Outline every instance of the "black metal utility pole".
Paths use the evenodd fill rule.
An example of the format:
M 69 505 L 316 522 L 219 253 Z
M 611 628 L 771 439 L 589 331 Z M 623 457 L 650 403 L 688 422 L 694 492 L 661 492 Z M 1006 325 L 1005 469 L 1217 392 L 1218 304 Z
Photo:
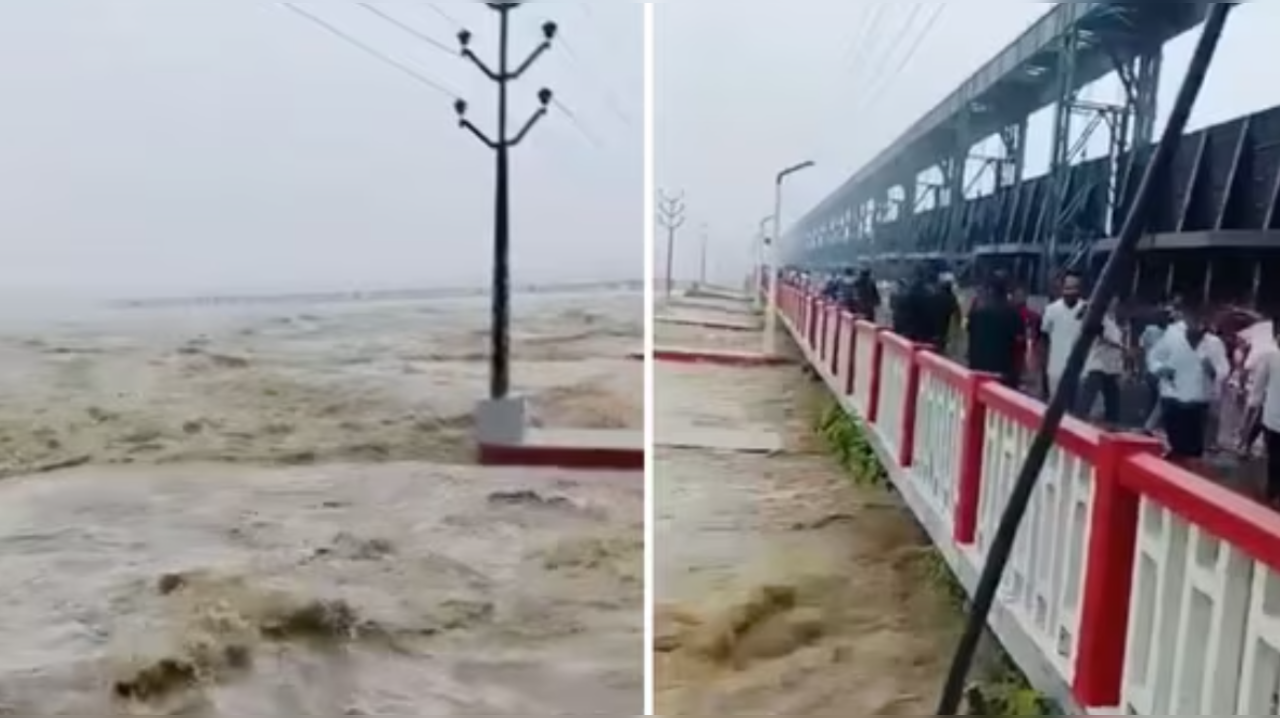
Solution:
M 674 254 L 676 234 L 685 222 L 685 205 L 682 193 L 675 196 L 669 196 L 660 191 L 658 206 L 658 223 L 667 231 L 666 276 L 665 296 L 668 300 L 672 297 L 674 279 L 673 275 L 674 263 Z
M 522 2 L 491 2 L 486 4 L 499 14 L 499 53 L 497 70 L 492 69 L 470 49 L 472 33 L 463 29 L 458 35 L 462 54 L 480 69 L 498 87 L 497 139 L 492 139 L 467 119 L 467 103 L 460 99 L 455 103 L 460 125 L 495 152 L 496 158 L 491 320 L 490 399 L 506 399 L 510 389 L 509 328 L 510 324 L 510 240 L 509 151 L 523 140 L 538 121 L 546 115 L 554 94 L 545 87 L 538 92 L 540 106 L 513 138 L 508 134 L 508 83 L 518 79 L 550 48 L 557 31 L 556 23 L 548 22 L 542 26 L 544 39 L 532 53 L 512 71 L 509 57 L 510 15 Z

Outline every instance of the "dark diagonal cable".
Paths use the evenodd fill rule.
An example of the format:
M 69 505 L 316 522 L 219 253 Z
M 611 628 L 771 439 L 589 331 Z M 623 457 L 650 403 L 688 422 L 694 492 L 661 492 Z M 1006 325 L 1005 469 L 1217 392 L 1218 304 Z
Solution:
M 436 48 L 456 57 L 458 53 L 457 47 L 451 47 L 387 13 L 381 9 L 369 3 L 360 3 L 361 7 L 416 38 Z
M 369 45 L 344 32 L 338 28 L 294 4 L 286 3 L 283 6 L 360 50 L 409 76 L 424 85 L 452 98 L 457 98 L 460 94 L 445 85 L 421 73 L 410 66 L 393 59 Z

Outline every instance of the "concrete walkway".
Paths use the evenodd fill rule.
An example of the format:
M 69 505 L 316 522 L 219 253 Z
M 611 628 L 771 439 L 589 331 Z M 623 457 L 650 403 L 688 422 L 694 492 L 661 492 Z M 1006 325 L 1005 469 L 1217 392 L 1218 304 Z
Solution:
M 655 371 L 655 479 L 656 713 L 663 715 L 824 715 L 927 714 L 953 643 L 950 609 L 921 584 L 922 535 L 894 499 L 877 489 L 858 489 L 823 453 L 813 450 L 808 409 L 818 391 L 796 367 L 730 367 L 659 362 Z M 722 348 L 724 342 L 741 341 L 740 332 L 688 334 L 683 327 L 657 327 L 658 342 Z

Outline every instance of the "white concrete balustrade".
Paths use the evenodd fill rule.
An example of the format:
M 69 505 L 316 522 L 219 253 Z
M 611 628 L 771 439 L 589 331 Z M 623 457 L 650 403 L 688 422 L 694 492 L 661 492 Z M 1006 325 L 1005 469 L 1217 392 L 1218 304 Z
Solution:
M 1040 476 L 1001 586 L 991 628 L 1031 681 L 1070 714 L 1123 715 L 1280 715 L 1280 516 L 1153 455 L 1154 441 L 1107 434 L 1069 418 L 1062 427 Z M 982 567 L 1043 414 L 1043 405 L 936 356 L 915 351 L 903 340 L 863 321 L 847 332 L 835 311 L 827 324 L 826 375 L 848 408 L 866 422 L 869 437 L 900 494 L 940 546 L 952 569 L 970 588 Z M 784 322 L 812 364 L 823 361 L 803 333 L 804 289 L 787 288 L 798 293 Z M 840 360 L 832 374 L 830 359 L 838 346 Z M 851 358 L 852 396 L 846 394 Z
M 915 397 L 908 395 L 909 374 L 912 369 L 913 351 L 896 344 L 889 344 L 883 349 L 881 359 L 878 406 L 878 414 L 875 424 L 878 431 L 884 438 L 892 453 L 898 456 L 905 438 L 903 434 L 904 422 L 908 405 L 915 403 Z
M 916 400 L 915 460 L 909 475 L 914 484 L 933 512 L 936 519 L 950 531 L 954 525 L 953 517 L 957 501 L 957 481 L 960 474 L 964 425 L 966 420 L 966 389 L 926 366 L 921 368 L 920 385 Z
M 1056 446 L 1050 453 L 1029 507 L 1002 582 L 1000 599 L 1009 607 L 1031 639 L 1043 649 L 1046 658 L 1068 682 L 1073 678 L 1073 659 L 1079 635 L 1080 606 L 1093 476 L 1092 466 L 1083 458 Z M 988 403 L 980 486 L 977 536 L 973 556 L 979 569 L 991 545 L 1035 431 Z
M 875 367 L 878 350 L 875 332 L 867 330 L 863 324 L 859 323 L 855 328 L 856 335 L 855 346 L 855 383 L 854 398 L 861 417 L 867 417 L 869 413 Z

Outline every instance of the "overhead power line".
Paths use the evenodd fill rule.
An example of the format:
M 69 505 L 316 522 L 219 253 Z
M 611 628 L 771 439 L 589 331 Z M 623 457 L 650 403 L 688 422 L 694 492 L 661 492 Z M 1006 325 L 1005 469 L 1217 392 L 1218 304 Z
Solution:
M 587 141 L 597 149 L 602 149 L 603 145 L 594 134 L 585 125 L 585 124 L 578 115 L 558 98 L 554 98 L 552 103 L 570 122 Z
M 410 66 L 394 59 L 381 52 L 370 45 L 346 33 L 330 23 L 292 3 L 285 3 L 283 6 L 293 12 L 351 45 L 416 80 L 420 83 L 452 98 L 457 98 L 459 93 L 440 82 L 422 73 Z
M 947 7 L 945 3 L 932 4 L 932 11 L 914 38 L 892 73 L 884 76 L 882 71 L 876 74 L 882 75 L 882 80 L 863 104 L 863 113 L 868 114 L 876 109 L 877 104 L 888 91 L 895 86 L 897 81 L 909 67 Z M 907 24 L 898 42 L 904 42 L 911 24 Z M 880 70 L 888 70 L 888 60 Z M 916 10 L 922 9 L 923 4 L 917 4 Z
M 874 3 L 874 9 L 870 11 L 870 17 L 861 26 L 862 31 L 848 49 L 853 53 L 852 61 L 845 67 L 846 71 L 851 71 L 855 87 L 865 74 L 865 69 L 869 64 L 869 60 L 874 57 L 874 52 L 878 45 L 877 41 L 880 36 L 879 30 L 886 17 L 886 10 L 890 4 L 886 2 Z M 846 52 L 845 59 L 849 58 L 850 53 Z
M 436 14 L 451 24 L 457 29 L 463 29 L 463 24 L 450 14 L 443 10 L 439 5 L 439 3 L 432 2 L 427 4 L 427 7 L 433 11 Z
M 635 127 L 632 117 L 622 106 L 620 100 L 609 84 L 600 80 L 581 60 L 577 52 L 568 44 L 562 42 L 562 49 L 568 64 L 583 78 L 589 81 L 595 91 L 600 94 L 604 105 L 623 123 L 629 127 Z
M 456 99 L 461 94 L 413 68 L 390 57 L 295 4 L 285 3 L 285 7 L 348 43 L 405 74 L 427 87 Z M 580 116 L 559 98 L 553 98 L 550 104 L 560 111 L 579 134 L 595 149 L 603 149 L 603 144 Z M 462 57 L 456 51 L 449 48 L 433 38 L 390 15 L 381 9 L 369 3 L 360 3 L 360 6 L 417 38 L 449 52 L 451 56 Z
M 407 33 L 428 44 L 453 56 L 457 56 L 457 50 L 403 22 L 379 8 L 369 3 L 361 3 L 360 6 Z

